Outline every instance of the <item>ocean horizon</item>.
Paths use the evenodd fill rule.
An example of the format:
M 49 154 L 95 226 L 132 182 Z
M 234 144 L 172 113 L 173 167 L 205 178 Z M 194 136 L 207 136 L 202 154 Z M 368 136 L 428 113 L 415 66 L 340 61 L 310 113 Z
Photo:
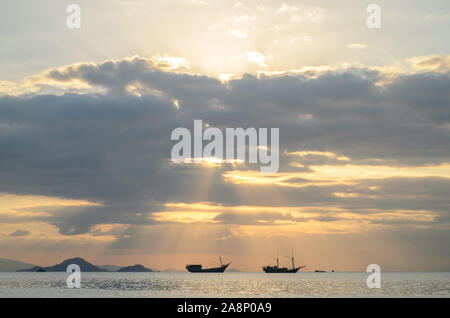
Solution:
M 68 289 L 66 281 L 69 274 L 62 272 L 46 272 L 42 273 L 28 272 L 2 272 L 0 276 L 0 298 L 30 297 L 35 298 L 96 298 L 100 297 L 117 298 L 139 297 L 144 298 L 173 298 L 177 297 L 190 298 L 233 298 L 237 297 L 242 298 L 311 298 L 322 297 L 339 298 L 344 297 L 355 298 L 442 297 L 446 298 L 450 297 L 450 272 L 381 272 L 381 288 L 368 288 L 366 282 L 369 273 L 361 272 L 328 272 L 324 273 L 304 272 L 293 274 L 269 274 L 258 272 L 197 273 L 179 272 L 150 272 L 146 273 L 90 272 L 81 273 L 81 288 Z

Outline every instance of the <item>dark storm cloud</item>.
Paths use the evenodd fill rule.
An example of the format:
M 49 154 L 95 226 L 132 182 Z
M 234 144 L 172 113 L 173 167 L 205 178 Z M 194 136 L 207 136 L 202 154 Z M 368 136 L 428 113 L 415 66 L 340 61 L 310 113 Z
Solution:
M 344 152 L 353 158 L 371 158 L 375 157 L 400 159 L 402 163 L 424 163 L 446 161 L 449 157 L 449 140 L 447 123 L 450 119 L 450 77 L 448 73 L 426 73 L 400 76 L 391 84 L 382 87 L 375 85 L 382 76 L 377 72 L 364 69 L 351 69 L 327 72 L 314 79 L 300 75 L 287 75 L 275 77 L 246 75 L 242 79 L 233 80 L 224 85 L 214 78 L 161 71 L 152 60 L 140 58 L 115 62 L 108 61 L 98 65 L 85 64 L 52 71 L 47 74 L 48 78 L 65 81 L 76 79 L 108 89 L 111 94 L 124 94 L 128 85 L 139 83 L 147 88 L 161 91 L 167 101 L 179 99 L 182 110 L 175 116 L 181 120 L 200 118 L 216 126 L 229 126 L 283 127 L 281 143 L 286 147 L 324 149 Z M 298 117 L 307 114 L 312 116 L 310 120 L 303 120 Z M 417 153 L 411 153 L 425 144 L 426 148 Z
M 393 83 L 382 86 L 376 85 L 381 76 L 377 72 L 360 69 L 331 71 L 314 78 L 297 75 L 258 78 L 250 74 L 224 84 L 214 78 L 165 71 L 145 58 L 135 58 L 130 60 L 78 65 L 46 73 L 47 78 L 67 83 L 75 79 L 107 89 L 106 95 L 65 94 L 61 96 L 46 95 L 27 97 L 0 97 L 0 192 L 19 194 L 33 194 L 90 200 L 104 205 L 98 206 L 65 208 L 65 213 L 50 210 L 51 216 L 42 218 L 58 227 L 62 234 L 86 233 L 96 223 L 152 224 L 151 213 L 163 211 L 165 202 L 211 202 L 225 205 L 312 206 L 342 206 L 349 210 L 365 213 L 365 209 L 434 209 L 444 217 L 449 205 L 448 179 L 410 179 L 362 180 L 353 185 L 311 185 L 300 188 L 263 185 L 237 185 L 224 181 L 222 174 L 232 166 L 207 168 L 194 165 L 174 165 L 170 163 L 171 131 L 180 125 L 193 130 L 193 120 L 198 118 L 216 127 L 280 127 L 280 171 L 308 171 L 309 164 L 346 163 L 335 159 L 320 157 L 303 159 L 304 169 L 290 166 L 291 161 L 302 162 L 299 158 L 284 154 L 284 151 L 312 150 L 331 151 L 362 162 L 377 158 L 394 165 L 436 164 L 448 161 L 450 157 L 449 101 L 450 79 L 448 73 L 431 73 L 399 76 Z M 335 196 L 335 192 L 371 193 L 372 198 L 342 198 Z M 250 223 L 251 219 L 231 219 L 234 215 L 222 215 L 217 218 L 225 222 Z M 138 97 L 127 92 L 128 85 L 134 85 L 143 96 Z M 180 109 L 176 109 L 172 102 L 179 99 Z M 367 187 L 376 185 L 379 190 L 369 191 Z M 307 182 L 297 178 L 294 182 Z M 274 189 L 281 195 L 275 197 Z

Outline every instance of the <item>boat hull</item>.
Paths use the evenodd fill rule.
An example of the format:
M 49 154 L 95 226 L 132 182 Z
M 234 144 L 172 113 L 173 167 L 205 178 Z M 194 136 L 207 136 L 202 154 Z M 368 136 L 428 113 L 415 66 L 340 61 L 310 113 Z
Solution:
M 301 267 L 294 268 L 288 269 L 290 268 L 283 268 L 267 266 L 268 267 L 263 267 L 263 271 L 267 273 L 297 273 Z
M 230 263 L 228 264 L 226 264 L 220 267 L 212 268 L 202 268 L 201 266 L 191 265 L 187 265 L 186 267 L 187 271 L 194 273 L 222 273 L 226 270 Z

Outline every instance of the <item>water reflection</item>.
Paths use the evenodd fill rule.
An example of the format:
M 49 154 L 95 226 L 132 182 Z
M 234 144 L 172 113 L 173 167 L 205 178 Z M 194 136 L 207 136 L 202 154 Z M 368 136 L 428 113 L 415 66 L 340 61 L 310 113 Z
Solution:
M 82 288 L 77 290 L 66 289 L 66 273 L 0 273 L 0 297 L 450 297 L 450 273 L 382 273 L 382 289 L 369 289 L 365 284 L 368 273 L 308 273 L 286 274 L 244 273 L 205 274 L 179 273 L 82 273 Z

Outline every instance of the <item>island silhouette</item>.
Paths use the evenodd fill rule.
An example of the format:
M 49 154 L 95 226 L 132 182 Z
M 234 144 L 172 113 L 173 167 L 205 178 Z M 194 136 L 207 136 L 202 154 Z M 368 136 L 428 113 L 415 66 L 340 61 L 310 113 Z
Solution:
M 81 267 L 80 268 L 81 272 L 112 272 L 100 266 L 96 266 L 80 257 L 73 258 L 67 259 L 60 263 L 52 266 L 43 267 L 39 266 L 34 266 L 30 268 L 26 269 L 16 270 L 19 272 L 66 272 L 67 268 L 70 264 L 75 264 Z M 122 267 L 116 270 L 116 272 L 153 272 L 154 270 L 147 268 L 140 264 L 135 265 Z

